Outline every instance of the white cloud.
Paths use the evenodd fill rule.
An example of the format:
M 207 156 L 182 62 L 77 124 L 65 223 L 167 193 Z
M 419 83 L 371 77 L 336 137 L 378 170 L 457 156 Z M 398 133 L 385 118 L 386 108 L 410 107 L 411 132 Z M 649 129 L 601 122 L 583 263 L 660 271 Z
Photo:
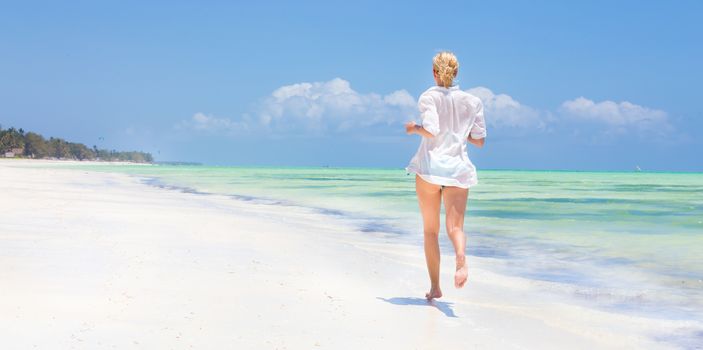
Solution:
M 416 98 L 405 90 L 398 90 L 385 95 L 374 93 L 361 93 L 352 89 L 349 82 L 339 77 L 325 82 L 305 82 L 279 87 L 263 100 L 253 117 L 247 114 L 235 119 L 217 117 L 198 112 L 189 119 L 181 121 L 175 125 L 177 129 L 235 134 L 254 131 L 274 137 L 303 136 L 324 132 L 346 133 L 357 127 L 383 134 L 403 133 L 399 123 L 418 118 Z M 540 110 L 521 103 L 508 94 L 497 94 L 485 87 L 480 86 L 465 90 L 481 99 L 484 105 L 486 121 L 490 128 L 518 134 L 534 131 L 580 131 L 579 121 L 588 121 L 600 124 L 604 127 L 603 134 L 624 133 L 635 131 L 644 131 L 662 135 L 673 130 L 666 112 L 626 102 L 617 103 L 612 101 L 597 102 L 581 97 L 563 102 L 557 110 Z M 386 128 L 373 128 L 376 126 L 386 126 Z
M 384 97 L 384 102 L 391 106 L 395 106 L 411 108 L 415 108 L 417 103 L 414 97 L 409 94 L 406 90 L 398 90 Z
M 549 118 L 549 114 L 542 113 L 528 106 L 522 104 L 508 95 L 504 94 L 497 94 L 485 87 L 474 87 L 465 91 L 479 98 L 483 102 L 486 121 L 489 126 L 500 128 L 506 127 L 510 128 L 531 129 L 545 129 L 545 121 Z
M 210 132 L 223 131 L 227 132 L 244 131 L 248 130 L 248 124 L 244 121 L 234 121 L 228 118 L 219 118 L 199 112 L 193 115 L 190 120 L 183 120 L 175 125 L 175 129 L 187 130 L 208 131 Z
M 625 101 L 618 103 L 610 101 L 595 102 L 584 97 L 580 97 L 573 100 L 565 101 L 561 106 L 561 110 L 570 117 L 582 120 L 600 122 L 610 126 L 612 131 L 624 132 L 629 129 L 634 128 L 640 131 L 654 131 L 660 133 L 667 133 L 673 129 L 668 119 L 668 115 L 665 111 L 652 109 Z
M 296 129 L 302 128 L 308 130 L 319 131 L 329 129 L 340 131 L 355 126 L 369 126 L 379 124 L 390 124 L 411 119 L 416 113 L 416 99 L 405 90 L 398 90 L 384 96 L 376 93 L 360 93 L 352 89 L 349 82 L 340 78 L 336 78 L 326 82 L 306 82 L 283 86 L 275 90 L 264 102 L 259 114 L 260 122 L 269 128 Z
M 497 94 L 485 87 L 474 87 L 466 91 L 480 98 L 484 104 L 486 121 L 490 126 L 502 129 L 509 128 L 527 130 L 531 128 L 546 130 L 555 128 L 564 129 L 573 129 L 578 127 L 573 122 L 580 121 L 590 121 L 602 124 L 606 127 L 603 134 L 626 133 L 633 131 L 644 132 L 653 132 L 660 135 L 670 132 L 673 128 L 665 111 L 647 108 L 627 101 L 618 103 L 610 101 L 595 102 L 586 98 L 581 97 L 563 102 L 556 111 L 541 111 L 526 105 L 522 104 L 506 94 Z M 558 119 L 554 117 L 555 113 L 563 117 Z

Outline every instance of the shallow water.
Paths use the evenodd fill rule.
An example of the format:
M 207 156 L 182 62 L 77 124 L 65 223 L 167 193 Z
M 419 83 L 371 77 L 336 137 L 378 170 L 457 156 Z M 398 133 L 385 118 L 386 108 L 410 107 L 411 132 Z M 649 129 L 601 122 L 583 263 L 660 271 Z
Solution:
M 467 254 L 496 259 L 495 272 L 519 276 L 544 282 L 546 292 L 556 293 L 588 305 L 615 311 L 665 319 L 686 319 L 703 321 L 703 173 L 640 173 L 483 170 L 479 172 L 480 184 L 471 189 L 465 229 L 468 235 Z M 414 190 L 414 178 L 401 169 L 315 168 L 254 168 L 162 165 L 142 166 L 89 164 L 67 165 L 63 167 L 125 173 L 141 177 L 145 183 L 177 190 L 231 195 L 235 200 L 246 200 L 284 207 L 293 205 L 313 208 L 335 220 L 348 220 L 356 224 L 359 232 L 381 232 L 390 234 L 391 240 L 403 240 L 422 245 L 421 223 Z M 451 252 L 450 241 L 443 235 L 441 242 L 443 252 Z

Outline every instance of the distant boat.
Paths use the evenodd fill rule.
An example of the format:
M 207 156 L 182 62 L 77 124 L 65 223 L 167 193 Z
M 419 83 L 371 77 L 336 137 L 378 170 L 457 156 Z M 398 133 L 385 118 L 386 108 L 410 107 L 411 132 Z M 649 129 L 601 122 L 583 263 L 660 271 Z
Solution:
M 636 170 L 637 172 L 641 172 L 642 170 L 637 164 L 636 166 Z

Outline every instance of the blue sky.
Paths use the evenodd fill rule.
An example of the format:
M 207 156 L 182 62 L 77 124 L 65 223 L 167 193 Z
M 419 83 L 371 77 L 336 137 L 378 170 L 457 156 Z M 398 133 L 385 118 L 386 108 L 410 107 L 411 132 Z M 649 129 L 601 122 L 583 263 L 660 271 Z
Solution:
M 0 123 L 105 148 L 149 150 L 159 160 L 195 161 L 221 165 L 363 166 L 404 167 L 416 150 L 419 138 L 404 135 L 402 123 L 417 116 L 413 101 L 432 84 L 431 57 L 440 50 L 454 50 L 460 61 L 459 86 L 480 95 L 487 107 L 488 137 L 485 149 L 469 151 L 479 168 L 614 170 L 664 170 L 703 171 L 703 115 L 701 82 L 703 78 L 703 3 L 696 1 L 587 1 L 580 3 L 556 1 L 430 2 L 392 2 L 350 1 L 229 3 L 225 2 L 29 2 L 4 3 L 0 12 Z

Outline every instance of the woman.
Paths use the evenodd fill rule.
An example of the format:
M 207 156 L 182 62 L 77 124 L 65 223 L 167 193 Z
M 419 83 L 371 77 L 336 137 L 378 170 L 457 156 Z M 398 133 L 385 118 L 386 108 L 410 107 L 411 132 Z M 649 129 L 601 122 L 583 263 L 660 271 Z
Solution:
M 428 300 L 441 297 L 442 293 L 439 285 L 440 255 L 438 236 L 440 224 L 440 205 L 444 200 L 446 229 L 455 249 L 456 258 L 455 287 L 460 289 L 466 283 L 468 272 L 465 260 L 466 237 L 463 231 L 464 218 L 469 188 L 478 183 L 476 169 L 467 155 L 467 142 L 481 148 L 485 142 L 486 130 L 482 102 L 477 98 L 453 85 L 459 66 L 457 59 L 452 52 L 442 52 L 433 57 L 433 74 L 437 85 L 430 88 L 420 96 L 418 104 L 422 121 L 421 126 L 409 121 L 406 125 L 406 133 L 423 136 L 418 150 L 407 168 L 408 173 L 416 173 L 416 191 L 423 219 L 425 256 L 431 283 L 430 291 L 425 295 Z

